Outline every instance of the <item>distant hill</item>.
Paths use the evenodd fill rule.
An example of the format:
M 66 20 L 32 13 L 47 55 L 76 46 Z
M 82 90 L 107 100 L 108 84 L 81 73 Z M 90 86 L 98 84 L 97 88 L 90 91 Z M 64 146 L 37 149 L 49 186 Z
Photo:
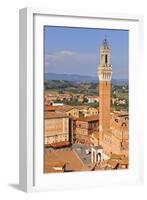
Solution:
M 96 83 L 98 82 L 98 77 L 94 76 L 83 75 L 73 74 L 62 74 L 50 73 L 46 73 L 45 76 L 45 80 L 61 80 L 73 82 L 77 82 L 81 83 L 84 82 L 91 83 L 89 82 Z M 112 79 L 112 84 L 121 85 L 128 84 L 128 80 L 126 79 Z
M 96 77 L 84 75 L 83 77 L 83 75 L 71 74 L 60 74 L 52 73 L 48 73 L 46 74 L 45 75 L 45 80 L 62 80 L 76 82 L 97 82 L 98 80 L 98 78 Z

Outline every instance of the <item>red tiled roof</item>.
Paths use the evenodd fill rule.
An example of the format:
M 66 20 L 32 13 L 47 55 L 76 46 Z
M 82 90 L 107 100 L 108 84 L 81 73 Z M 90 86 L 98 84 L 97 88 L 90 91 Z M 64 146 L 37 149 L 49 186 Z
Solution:
M 125 158 L 125 155 L 123 154 L 111 154 L 111 159 L 114 159 L 121 160 Z
M 49 162 L 47 165 L 47 167 L 64 167 L 65 165 L 65 163 L 63 162 Z
M 66 114 L 54 112 L 45 112 L 45 119 L 49 119 L 60 118 L 65 118 L 66 117 L 67 119 L 68 116 Z
M 129 161 L 127 156 L 126 158 L 122 159 L 119 163 L 122 165 L 128 165 Z
M 54 106 L 55 108 L 55 110 L 65 112 L 67 112 L 73 109 L 74 109 L 74 107 L 66 105 L 62 105 L 64 106 Z
M 117 166 L 118 162 L 118 161 L 110 159 L 109 159 L 107 163 L 107 164 L 113 168 L 115 168 Z
M 94 116 L 90 116 L 78 118 L 77 119 L 76 121 L 84 121 L 88 122 L 93 121 L 98 121 L 99 119 L 98 115 L 92 115 Z
M 44 108 L 45 111 L 55 111 L 55 107 L 51 105 L 45 105 Z
M 70 145 L 70 143 L 68 142 L 56 142 L 58 143 L 54 143 L 50 144 L 51 147 L 56 148 L 65 147 Z

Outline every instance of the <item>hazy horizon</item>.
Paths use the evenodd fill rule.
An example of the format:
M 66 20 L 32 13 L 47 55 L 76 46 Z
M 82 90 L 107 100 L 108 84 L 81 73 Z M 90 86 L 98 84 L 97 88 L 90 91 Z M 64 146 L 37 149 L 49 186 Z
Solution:
M 77 74 L 63 73 L 56 73 L 48 72 L 44 74 L 51 74 L 64 75 L 70 75 L 75 76 L 73 75 L 78 76 L 84 76 L 82 77 L 86 76 L 94 78 L 97 78 L 98 80 L 98 76 L 96 75 L 90 75 L 86 74 L 82 75 L 84 74 L 78 74 L 77 72 Z M 111 78 L 113 79 L 117 79 L 115 80 L 119 79 L 117 80 L 121 79 L 125 79 L 128 80 L 128 77 L 124 78 L 120 78 L 116 77 L 117 78 Z

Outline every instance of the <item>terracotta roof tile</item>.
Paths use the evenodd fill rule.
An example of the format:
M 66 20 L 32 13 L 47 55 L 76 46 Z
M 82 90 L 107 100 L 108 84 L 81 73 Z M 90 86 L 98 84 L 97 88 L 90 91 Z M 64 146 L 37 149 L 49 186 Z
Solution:
M 94 116 L 89 116 L 85 117 L 77 118 L 77 121 L 83 121 L 87 122 L 94 121 L 98 121 L 99 119 L 100 118 L 96 115 L 92 115 Z
M 45 119 L 49 119 L 60 118 L 65 118 L 66 117 L 67 119 L 68 116 L 66 114 L 54 112 L 45 112 Z

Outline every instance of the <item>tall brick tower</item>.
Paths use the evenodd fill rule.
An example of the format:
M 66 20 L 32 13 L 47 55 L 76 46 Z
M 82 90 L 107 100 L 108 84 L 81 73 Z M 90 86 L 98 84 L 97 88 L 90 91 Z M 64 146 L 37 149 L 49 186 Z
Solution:
M 110 60 L 111 50 L 108 43 L 107 39 L 104 39 L 104 40 L 101 47 L 100 48 L 100 63 L 98 67 L 99 88 L 100 105 L 99 106 L 99 127 L 100 137 L 100 141 L 103 141 L 104 137 L 104 135 L 109 135 L 111 134 L 110 129 L 110 111 L 111 85 L 112 69 L 112 65 L 110 64 Z

